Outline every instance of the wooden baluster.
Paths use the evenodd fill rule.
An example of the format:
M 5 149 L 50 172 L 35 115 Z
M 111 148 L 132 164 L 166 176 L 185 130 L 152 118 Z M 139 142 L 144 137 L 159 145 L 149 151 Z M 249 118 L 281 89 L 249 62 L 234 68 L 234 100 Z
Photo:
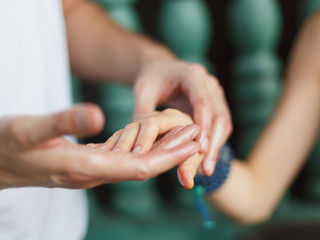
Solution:
M 207 5 L 203 0 L 164 0 L 160 12 L 159 27 L 160 35 L 166 45 L 179 57 L 187 61 L 200 63 L 210 69 L 213 67 L 206 57 L 210 45 L 212 40 L 213 25 Z
M 127 215 L 132 215 L 136 217 L 144 217 L 155 212 L 158 208 L 158 202 L 157 195 L 154 188 L 153 180 L 142 182 L 135 181 L 113 184 L 112 206 L 120 212 Z M 114 84 L 105 84 L 101 90 L 101 97 L 100 104 L 105 111 L 107 124 L 106 135 L 109 136 L 116 131 L 122 128 L 131 121 L 134 107 L 134 97 L 132 89 L 133 88 L 121 86 Z M 119 24 L 127 29 L 134 31 L 141 31 L 141 26 L 140 21 L 133 4 L 137 1 L 135 0 L 99 0 L 99 3 L 106 7 L 111 17 Z
M 238 157 L 244 158 L 251 148 L 257 137 L 268 119 L 274 108 L 279 90 L 279 80 L 281 69 L 281 63 L 276 53 L 276 49 L 279 39 L 282 22 L 280 9 L 276 0 L 232 0 L 229 11 L 229 20 L 231 40 L 237 51 L 238 55 L 233 65 L 232 74 L 233 72 L 233 114 L 235 121 L 237 136 L 235 148 Z
M 163 0 L 159 14 L 159 34 L 164 43 L 170 49 L 180 58 L 190 62 L 203 64 L 210 72 L 214 71 L 214 68 L 207 58 L 207 53 L 212 41 L 213 26 L 208 7 L 204 0 Z M 184 189 L 178 185 L 176 174 L 173 180 L 174 191 L 174 200 L 178 202 L 180 206 L 189 207 L 194 207 L 194 201 L 192 192 Z
M 297 183 L 293 186 L 293 190 L 295 194 L 299 195 L 299 197 L 303 196 L 305 198 L 320 201 L 320 161 L 319 163 L 320 155 L 320 136 L 319 136 L 314 147 L 312 152 L 302 173 L 299 177 Z M 300 4 L 298 14 L 298 18 L 301 27 L 304 20 L 305 20 L 310 16 L 316 11 L 320 9 L 320 0 L 303 0 Z

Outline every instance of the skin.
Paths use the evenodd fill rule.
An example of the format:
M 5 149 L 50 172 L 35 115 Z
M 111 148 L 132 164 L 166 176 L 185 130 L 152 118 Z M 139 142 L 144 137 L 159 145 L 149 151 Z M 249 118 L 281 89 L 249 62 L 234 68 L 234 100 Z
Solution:
M 59 113 L 46 116 L 25 116 L 0 118 L 1 145 L 0 158 L 0 172 L 1 178 L 0 189 L 13 187 L 32 186 L 73 188 L 89 188 L 106 183 L 133 180 L 138 180 L 142 181 L 153 177 L 172 168 L 199 151 L 199 144 L 193 141 L 199 132 L 199 126 L 191 125 L 166 139 L 148 153 L 141 155 L 133 153 L 110 152 L 98 147 L 76 144 L 65 139 L 62 135 L 69 134 L 80 136 L 87 136 L 101 130 L 103 123 L 102 111 L 97 114 L 97 107 L 93 105 L 86 105 Z M 162 146 L 176 141 L 181 140 L 178 145 L 168 148 Z M 32 132 L 37 128 L 39 132 Z
M 288 67 L 284 89 L 279 105 L 274 115 L 254 146 L 246 161 L 239 161 L 235 159 L 231 165 L 229 176 L 226 181 L 218 190 L 208 194 L 209 200 L 231 217 L 241 223 L 250 224 L 261 222 L 268 219 L 279 201 L 294 179 L 303 165 L 313 146 L 319 131 L 320 115 L 320 58 L 320 11 L 305 23 L 297 39 L 292 52 Z M 191 186 L 191 181 L 186 177 L 189 172 L 194 177 L 202 157 L 195 155 L 193 159 L 181 163 L 179 167 L 180 180 L 184 186 Z M 182 121 L 181 117 L 185 117 L 186 121 L 191 119 L 184 115 L 171 112 L 167 119 L 173 122 Z
M 133 85 L 136 101 L 134 116 L 135 121 L 155 110 L 156 106 L 180 95 L 186 96 L 184 103 L 191 105 L 195 123 L 201 127 L 201 133 L 197 139 L 201 145 L 202 151 L 206 154 L 202 165 L 203 171 L 206 175 L 211 175 L 220 149 L 231 133 L 232 125 L 229 110 L 221 87 L 217 78 L 209 74 L 204 67 L 198 64 L 192 64 L 179 60 L 167 49 L 144 36 L 126 31 L 113 22 L 107 14 L 91 1 L 81 0 L 64 0 L 63 2 L 71 65 L 73 72 L 85 79 L 100 82 L 106 79 L 117 79 L 119 83 Z
M 102 82 L 106 79 L 117 79 L 119 83 L 134 85 L 136 100 L 135 119 L 139 119 L 143 115 L 151 112 L 156 106 L 181 93 L 187 96 L 193 108 L 195 119 L 202 129 L 196 140 L 201 143 L 202 152 L 206 152 L 207 159 L 203 165 L 204 172 L 208 175 L 212 173 L 217 154 L 221 146 L 230 134 L 232 128 L 229 111 L 222 91 L 217 79 L 209 75 L 203 67 L 199 65 L 186 63 L 178 59 L 166 48 L 143 36 L 126 31 L 113 22 L 107 14 L 91 1 L 81 0 L 62 0 L 63 6 L 71 68 L 80 78 L 98 82 Z M 104 120 L 101 109 L 93 105 L 79 105 L 78 107 L 50 115 L 42 116 L 1 116 L 0 121 L 0 188 L 27 186 L 35 186 L 77 188 L 87 188 L 110 182 L 150 178 L 179 164 L 198 151 L 199 145 L 190 138 L 177 147 L 170 149 L 158 150 L 143 154 L 145 150 L 141 148 L 141 152 L 129 153 L 107 152 L 90 146 L 85 146 L 71 143 L 63 138 L 64 134 L 84 137 L 96 134 L 103 128 Z M 223 124 L 217 124 L 218 119 L 222 119 Z M 166 141 L 175 141 L 175 136 Z
M 292 52 L 288 66 L 283 94 L 277 110 L 268 125 L 265 129 L 245 162 L 235 162 L 232 166 L 230 175 L 223 187 L 216 192 L 210 195 L 210 199 L 225 212 L 232 217 L 243 223 L 254 223 L 263 221 L 269 218 L 277 204 L 286 190 L 290 185 L 303 165 L 313 146 L 319 131 L 320 115 L 320 61 L 319 57 L 320 51 L 320 14 L 318 12 L 305 23 L 297 39 Z
M 174 141 L 168 142 L 165 140 L 178 133 L 184 129 L 193 126 L 193 121 L 190 116 L 175 109 L 167 109 L 161 112 L 155 112 L 148 114 L 139 121 L 128 124 L 125 129 L 122 129 L 117 132 L 103 144 L 101 144 L 105 150 L 109 151 L 124 152 L 136 152 L 136 146 L 144 150 L 138 152 L 142 153 L 152 151 L 162 140 L 167 142 L 167 148 L 178 146 L 182 142 L 184 141 L 184 137 L 178 138 Z M 203 160 L 203 154 L 197 153 L 179 165 L 178 170 L 178 175 L 180 183 L 186 188 L 189 189 L 193 188 L 194 183 L 193 180 L 199 166 Z M 195 128 L 193 133 L 194 137 L 199 134 L 199 128 Z

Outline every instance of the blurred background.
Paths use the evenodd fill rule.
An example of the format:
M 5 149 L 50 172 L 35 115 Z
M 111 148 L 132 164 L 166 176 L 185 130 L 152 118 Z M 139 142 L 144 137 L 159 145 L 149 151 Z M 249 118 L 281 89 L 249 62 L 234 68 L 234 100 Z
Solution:
M 298 30 L 304 20 L 320 7 L 320 0 L 231 0 L 227 1 L 217 0 L 96 0 L 112 17 L 118 23 L 129 30 L 143 33 L 163 43 L 179 57 L 188 61 L 202 63 L 214 74 L 218 76 L 225 90 L 231 108 L 235 129 L 230 141 L 234 148 L 238 158 L 244 159 L 273 111 L 281 90 L 288 55 Z M 175 170 L 145 182 L 128 182 L 101 186 L 88 191 L 90 211 L 89 229 L 86 240 L 109 239 L 170 240 L 213 239 L 217 240 L 244 239 L 320 239 L 320 142 L 319 140 L 305 167 L 293 185 L 284 197 L 270 220 L 266 223 L 254 226 L 242 226 L 229 219 L 212 206 L 212 212 L 217 224 L 214 230 L 203 230 L 200 216 L 195 207 L 193 190 L 184 190 L 178 183 Z M 110 84 L 96 85 L 79 83 L 77 77 L 73 76 L 74 102 L 90 101 L 98 103 L 104 110 L 106 117 L 106 127 L 98 137 L 83 140 L 83 142 L 103 142 L 116 131 L 131 121 L 134 104 L 132 88 Z

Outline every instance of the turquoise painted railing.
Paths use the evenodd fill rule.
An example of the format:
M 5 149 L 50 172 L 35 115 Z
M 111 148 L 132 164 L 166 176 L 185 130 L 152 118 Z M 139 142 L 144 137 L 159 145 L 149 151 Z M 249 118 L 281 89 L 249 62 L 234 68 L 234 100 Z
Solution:
M 235 123 L 238 128 L 238 133 L 235 148 L 237 155 L 241 158 L 245 158 L 266 122 L 272 113 L 276 102 L 279 89 L 281 69 L 281 64 L 279 58 L 276 53 L 276 49 L 278 45 L 281 31 L 282 22 L 280 8 L 276 0 L 262 0 L 258 1 L 246 0 L 232 0 L 228 17 L 230 24 L 230 33 L 232 42 L 238 53 L 233 65 L 232 73 L 234 74 L 232 86 L 233 98 L 233 114 Z

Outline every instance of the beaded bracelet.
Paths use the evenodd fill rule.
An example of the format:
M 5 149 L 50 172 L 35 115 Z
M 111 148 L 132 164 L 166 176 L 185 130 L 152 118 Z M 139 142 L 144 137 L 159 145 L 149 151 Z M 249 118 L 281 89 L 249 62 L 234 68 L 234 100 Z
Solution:
M 216 224 L 208 208 L 205 204 L 203 197 L 205 193 L 213 192 L 223 185 L 229 173 L 231 163 L 234 158 L 234 155 L 230 145 L 225 144 L 221 150 L 219 158 L 215 168 L 214 174 L 211 176 L 197 176 L 194 178 L 195 186 L 194 190 L 195 194 L 195 203 L 202 217 L 203 225 L 205 229 L 213 229 Z
M 195 185 L 200 185 L 204 187 L 207 193 L 214 191 L 220 187 L 224 182 L 228 176 L 231 162 L 234 158 L 234 155 L 230 145 L 226 144 L 222 147 L 218 161 L 215 167 L 215 170 L 212 176 L 198 176 L 194 177 Z

